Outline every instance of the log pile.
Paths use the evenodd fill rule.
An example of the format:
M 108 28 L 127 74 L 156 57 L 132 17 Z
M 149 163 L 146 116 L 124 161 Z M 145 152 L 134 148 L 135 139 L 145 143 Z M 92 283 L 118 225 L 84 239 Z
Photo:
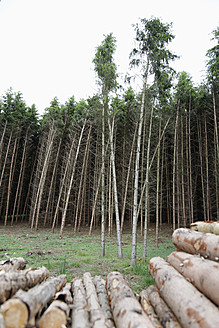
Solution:
M 92 277 L 88 271 L 80 278 L 75 278 L 67 284 L 65 274 L 57 277 L 50 277 L 47 268 L 27 269 L 19 270 L 12 267 L 0 270 L 0 328 L 117 328 L 142 328 L 147 327 L 151 328 L 210 327 L 219 327 L 219 261 L 219 236 L 207 234 L 186 229 L 178 229 L 173 234 L 172 239 L 178 250 L 169 255 L 166 260 L 159 257 L 152 258 L 149 263 L 149 271 L 156 284 L 146 288 L 139 295 L 135 294 L 120 272 L 110 272 L 105 280 L 100 276 Z

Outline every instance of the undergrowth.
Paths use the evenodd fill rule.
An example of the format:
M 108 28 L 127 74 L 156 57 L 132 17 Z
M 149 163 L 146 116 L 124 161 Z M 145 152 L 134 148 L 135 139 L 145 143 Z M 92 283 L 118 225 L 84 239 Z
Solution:
M 50 229 L 43 228 L 37 231 L 31 231 L 28 226 L 21 225 L 17 225 L 12 227 L 7 227 L 0 226 L 0 260 L 6 260 L 13 257 L 24 257 L 28 262 L 27 267 L 37 267 L 46 266 L 52 276 L 63 274 L 67 274 L 67 280 L 70 281 L 75 277 L 82 277 L 83 273 L 89 271 L 93 276 L 100 275 L 106 278 L 107 274 L 112 271 L 120 271 L 129 282 L 134 291 L 139 292 L 149 285 L 154 283 L 148 271 L 148 263 L 151 257 L 159 256 L 166 258 L 175 248 L 172 243 L 171 238 L 171 234 L 166 228 L 164 232 L 161 231 L 159 241 L 159 248 L 155 246 L 155 238 L 153 228 L 148 232 L 147 255 L 146 259 L 142 258 L 143 248 L 143 240 L 141 236 L 138 237 L 136 265 L 130 267 L 131 245 L 131 234 L 123 234 L 122 238 L 123 242 L 123 259 L 118 259 L 118 251 L 117 246 L 116 233 L 109 237 L 106 237 L 105 254 L 104 258 L 100 258 L 100 234 L 97 230 L 90 236 L 85 232 L 75 234 L 68 229 L 64 234 L 62 239 L 59 238 L 59 232 L 52 233 Z

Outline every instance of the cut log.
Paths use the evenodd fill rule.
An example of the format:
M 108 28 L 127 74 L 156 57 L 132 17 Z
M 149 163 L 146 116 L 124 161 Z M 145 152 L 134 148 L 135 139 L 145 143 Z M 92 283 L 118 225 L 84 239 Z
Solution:
M 5 328 L 4 319 L 3 315 L 1 313 L 0 315 L 0 328 Z
M 10 271 L 11 270 L 24 270 L 26 266 L 27 262 L 24 258 L 20 257 L 16 258 L 12 258 L 8 260 L 2 261 L 0 261 L 0 271 L 3 270 L 6 272 Z
M 3 271 L 0 271 L 0 304 L 4 303 L 7 299 L 13 296 L 19 289 L 23 289 L 26 290 L 40 283 L 49 277 L 49 272 L 45 267 L 41 267 L 43 268 L 30 269 L 19 271 L 11 271 L 7 272 Z
M 84 287 L 82 281 L 82 279 L 79 279 L 75 278 L 71 283 L 71 288 L 73 295 L 73 299 L 72 320 L 72 328 L 80 328 L 82 327 L 86 328 L 90 328 L 91 326 L 89 322 L 89 316 L 86 298 L 86 295 Z
M 107 327 L 112 328 L 114 328 L 115 327 L 113 318 L 110 306 L 109 306 L 107 290 L 106 289 L 106 281 L 100 276 L 95 276 L 94 279 L 94 283 L 96 290 L 96 291 L 98 298 L 99 303 L 104 315 L 107 320 Z
M 68 305 L 71 305 L 73 300 L 72 301 L 71 291 L 70 293 L 71 284 L 67 283 L 62 289 L 60 292 L 56 293 L 55 298 L 55 300 L 50 304 L 48 308 L 43 314 L 41 318 L 39 319 L 38 324 L 39 328 L 58 328 L 66 326 L 67 324 L 68 319 L 70 311 L 70 306 Z
M 174 313 L 182 327 L 190 327 L 194 328 L 199 327 L 219 327 L 219 312 L 216 306 L 202 294 L 175 269 L 163 259 L 159 257 L 155 257 L 150 260 L 149 265 L 149 271 L 155 281 L 160 293 L 162 297 Z
M 215 222 L 216 221 L 199 221 L 192 223 L 190 226 L 191 230 L 202 232 L 216 234 L 214 235 L 219 235 L 219 221 Z
M 158 317 L 154 310 L 154 309 L 149 300 L 149 297 L 148 290 L 143 290 L 140 294 L 140 302 L 142 306 L 143 309 L 152 322 L 154 326 L 154 327 L 158 328 L 162 328 L 163 327 L 160 322 Z
M 210 260 L 219 261 L 219 236 L 217 236 L 213 234 L 198 232 L 190 230 L 190 229 L 181 228 L 176 230 L 175 230 L 172 236 L 172 241 L 175 246 L 179 249 L 189 253 L 192 254 L 199 254 L 204 257 L 210 259 Z
M 65 285 L 66 281 L 66 275 L 62 275 L 58 277 L 50 279 L 32 288 L 27 291 L 20 290 L 15 294 L 13 298 L 5 302 L 1 307 L 0 311 L 4 317 L 5 323 L 5 328 L 23 328 L 27 323 L 34 324 L 35 320 L 35 316 L 41 308 L 42 309 L 54 297 L 56 292 L 57 292 Z
M 149 318 L 143 310 L 140 304 L 136 298 L 134 293 L 125 280 L 122 275 L 118 272 L 110 272 L 107 277 L 106 284 L 108 292 L 109 299 L 113 313 L 114 320 L 117 328 L 135 328 L 133 327 L 144 328 L 146 327 L 151 328 L 155 326 L 152 323 Z
M 67 325 L 67 320 L 69 315 L 70 309 L 68 305 L 62 301 L 58 300 L 56 300 L 52 302 L 48 308 L 44 313 L 38 322 L 38 324 L 39 328 L 60 328 Z
M 60 292 L 56 293 L 55 298 L 56 300 L 60 300 L 66 303 L 67 304 L 72 304 L 73 302 L 73 301 L 71 293 L 71 283 L 67 283 Z
M 168 328 L 180 328 L 181 326 L 172 311 L 164 301 L 161 297 L 156 286 L 151 285 L 153 286 L 150 286 L 139 295 L 144 298 L 145 296 L 147 297 L 155 312 L 156 313 L 159 320 L 162 325 L 161 327 Z
M 90 272 L 86 272 L 83 276 L 83 279 L 86 292 L 87 302 L 88 306 L 88 310 L 90 314 L 90 320 L 92 327 L 96 327 L 107 328 L 107 320 L 104 315 L 99 303 L 96 291 Z
M 210 299 L 219 306 L 219 263 L 215 263 L 214 261 L 204 259 L 203 256 L 201 259 L 199 256 L 186 253 L 182 252 L 173 252 L 167 257 L 167 261 L 179 272 L 197 288 Z

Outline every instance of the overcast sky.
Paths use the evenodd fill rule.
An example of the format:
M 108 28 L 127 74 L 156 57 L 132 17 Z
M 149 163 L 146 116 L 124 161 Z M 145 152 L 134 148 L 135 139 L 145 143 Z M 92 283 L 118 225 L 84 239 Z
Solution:
M 135 35 L 132 25 L 138 22 L 140 17 L 148 19 L 153 16 L 161 19 L 163 23 L 173 23 L 172 33 L 176 36 L 171 45 L 172 51 L 182 57 L 173 65 L 177 71 L 185 71 L 189 73 L 195 83 L 199 84 L 205 71 L 206 51 L 214 45 L 210 40 L 212 36 L 211 32 L 219 25 L 219 0 L 214 0 L 86 0 L 0 0 L 0 97 L 11 87 L 16 91 L 21 91 L 28 107 L 35 103 L 40 114 L 47 107 L 56 95 L 61 103 L 65 103 L 73 95 L 78 102 L 81 98 L 86 98 L 96 93 L 97 89 L 92 61 L 94 57 L 96 48 L 102 41 L 105 35 L 112 32 L 117 41 L 117 49 L 115 59 L 118 68 L 118 72 L 125 75 L 128 71 L 129 55 L 132 49 Z

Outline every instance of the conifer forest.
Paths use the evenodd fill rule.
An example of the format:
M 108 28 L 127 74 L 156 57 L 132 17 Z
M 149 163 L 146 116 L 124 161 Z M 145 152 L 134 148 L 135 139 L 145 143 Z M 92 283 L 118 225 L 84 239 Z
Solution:
M 44 110 L 44 114 L 40 118 L 34 105 L 27 107 L 21 93 L 9 89 L 0 100 L 0 225 L 14 225 L 23 222 L 28 223 L 33 231 L 47 226 L 53 230 L 59 228 L 61 238 L 67 227 L 75 233 L 85 228 L 91 233 L 97 226 L 101 232 L 101 253 L 104 257 L 104 237 L 114 231 L 118 239 L 118 256 L 122 257 L 121 237 L 124 230 L 132 235 L 132 257 L 131 264 L 135 263 L 137 234 L 139 228 L 144 236 L 145 252 L 146 248 L 148 224 L 154 223 L 156 227 L 156 241 L 163 222 L 171 228 L 187 227 L 195 220 L 219 220 L 219 27 L 212 32 L 212 47 L 206 54 L 206 74 L 199 86 L 193 84 L 191 76 L 186 71 L 176 72 L 171 66 L 179 54 L 172 53 L 168 47 L 174 37 L 171 31 L 171 24 L 165 24 L 155 17 L 148 20 L 142 18 L 135 26 L 135 46 L 130 55 L 130 70 L 125 82 L 121 83 L 114 58 L 116 50 L 116 40 L 112 33 L 104 36 L 101 44 L 96 47 L 95 58 L 91 58 L 96 75 L 99 92 L 88 98 L 76 102 L 73 96 L 62 105 L 57 98 L 52 99 L 49 107 Z M 135 92 L 135 78 L 141 86 L 141 90 Z

